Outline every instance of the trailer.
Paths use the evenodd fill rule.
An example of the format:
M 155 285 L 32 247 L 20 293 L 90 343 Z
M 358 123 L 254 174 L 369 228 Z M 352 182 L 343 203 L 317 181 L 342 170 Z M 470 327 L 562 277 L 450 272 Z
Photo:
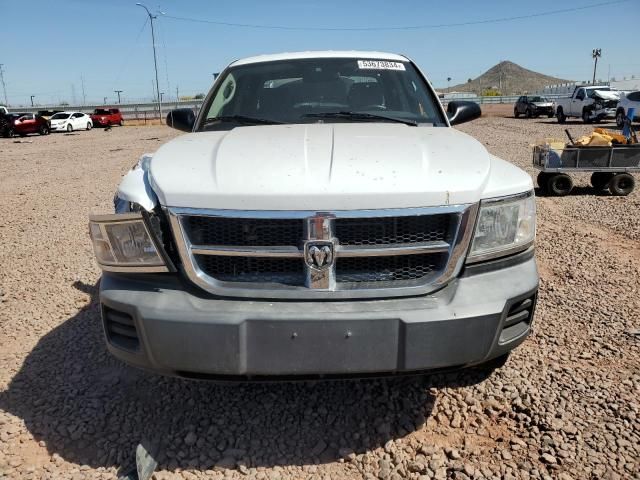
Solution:
M 640 173 L 640 144 L 595 147 L 591 146 L 566 146 L 562 148 L 554 148 L 548 145 L 536 145 L 533 149 L 533 166 L 540 171 L 537 177 L 537 183 L 541 190 L 551 195 L 560 196 L 568 195 L 574 186 L 570 173 L 591 172 L 591 184 L 597 192 L 608 189 L 613 196 L 625 196 L 631 193 L 636 185 L 632 172 Z

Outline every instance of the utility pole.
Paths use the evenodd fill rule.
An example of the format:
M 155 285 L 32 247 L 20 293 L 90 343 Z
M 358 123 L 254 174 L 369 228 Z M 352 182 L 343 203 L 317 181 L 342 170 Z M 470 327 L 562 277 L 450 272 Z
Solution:
M 34 107 L 34 99 L 35 95 L 31 95 L 30 97 L 31 101 L 31 106 Z
M 86 97 L 84 80 L 82 74 L 80 78 L 81 79 L 81 83 L 83 99 L 83 106 L 86 106 Z
M 179 102 L 179 88 L 180 87 L 176 86 L 176 101 Z
M 154 25 L 153 21 L 157 18 L 157 15 L 152 15 L 147 7 L 141 3 L 136 3 L 137 6 L 144 8 L 149 17 L 151 26 L 152 40 L 153 54 L 154 60 L 155 76 L 157 99 L 160 117 L 162 123 L 162 102 L 159 90 L 158 71 L 157 66 L 157 62 L 155 42 L 155 38 Z
M 592 53 L 592 57 L 594 60 L 594 67 L 592 84 L 595 85 L 596 73 L 598 58 L 601 57 L 602 52 L 601 49 L 593 49 Z
M 4 79 L 3 70 L 3 64 L 0 64 L 0 80 L 2 84 L 3 89 L 5 106 L 9 106 L 5 83 Z
M 105 104 L 106 106 L 107 101 L 107 97 L 103 97 L 103 104 Z
M 162 101 L 164 93 L 165 92 L 160 92 L 160 97 L 161 101 Z
M 114 90 L 115 93 L 117 93 L 118 99 L 118 104 L 122 103 L 121 102 L 121 98 L 120 94 L 124 91 L 122 90 Z

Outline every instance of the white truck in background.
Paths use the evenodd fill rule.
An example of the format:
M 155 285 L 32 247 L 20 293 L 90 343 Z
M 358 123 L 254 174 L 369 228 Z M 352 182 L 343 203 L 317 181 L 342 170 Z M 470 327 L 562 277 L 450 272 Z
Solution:
M 615 118 L 617 104 L 620 98 L 619 92 L 611 90 L 610 86 L 576 86 L 571 96 L 563 98 L 556 99 L 555 104 L 555 112 L 558 123 L 564 123 L 566 119 L 571 117 L 580 118 L 586 123 L 597 122 L 607 118 Z
M 7 108 L 4 106 L 0 105 L 0 115 L 7 115 L 9 113 Z

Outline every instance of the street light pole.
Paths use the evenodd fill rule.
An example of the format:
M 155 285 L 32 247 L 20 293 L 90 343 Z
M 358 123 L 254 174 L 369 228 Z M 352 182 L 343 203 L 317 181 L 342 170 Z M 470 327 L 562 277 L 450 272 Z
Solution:
M 602 52 L 601 49 L 593 49 L 592 53 L 592 57 L 594 60 L 594 68 L 593 75 L 592 84 L 595 85 L 596 73 L 598 58 L 601 57 Z
M 107 101 L 106 103 L 107 97 L 103 97 L 103 105 L 104 103 L 106 106 Z
M 118 99 L 118 104 L 122 103 L 121 102 L 121 99 L 120 94 L 124 91 L 120 90 L 114 90 L 115 93 L 117 93 Z
M 156 53 L 155 42 L 154 24 L 153 22 L 157 17 L 157 15 L 152 15 L 149 10 L 146 6 L 140 3 L 136 3 L 137 6 L 144 8 L 148 15 L 150 20 L 152 37 L 152 42 L 154 61 L 155 74 L 156 86 L 157 99 L 160 117 L 160 121 L 162 122 L 162 102 L 159 87 L 158 74 Z
M 34 107 L 34 99 L 35 95 L 31 95 L 30 97 L 31 101 L 31 106 Z
M 9 107 L 8 100 L 5 83 L 4 79 L 3 70 L 3 64 L 0 64 L 0 80 L 2 84 L 3 89 L 5 106 Z

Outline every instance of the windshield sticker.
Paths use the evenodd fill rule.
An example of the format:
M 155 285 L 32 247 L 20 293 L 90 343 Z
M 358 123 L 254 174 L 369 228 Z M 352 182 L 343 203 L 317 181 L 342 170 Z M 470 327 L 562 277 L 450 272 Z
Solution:
M 389 70 L 394 70 L 405 71 L 405 67 L 403 63 L 399 62 L 388 61 L 378 60 L 358 60 L 358 65 L 359 69 L 366 69 Z

